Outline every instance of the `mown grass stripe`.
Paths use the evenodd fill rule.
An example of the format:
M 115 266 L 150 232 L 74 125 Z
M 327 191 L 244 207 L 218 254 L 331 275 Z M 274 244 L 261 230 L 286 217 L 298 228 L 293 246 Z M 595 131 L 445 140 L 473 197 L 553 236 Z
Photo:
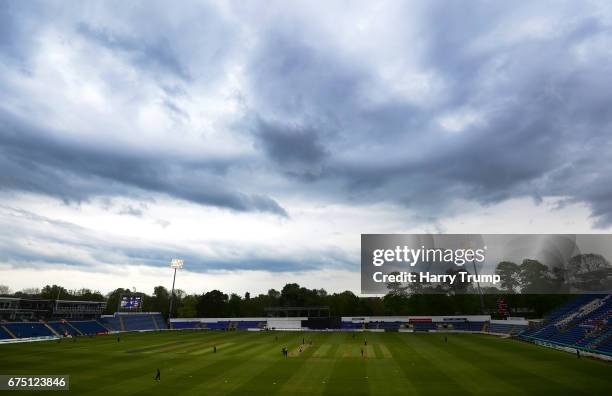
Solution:
M 317 357 L 318 358 L 327 356 L 327 354 L 331 348 L 333 346 L 330 344 L 325 344 L 318 346 L 317 350 L 314 352 L 313 357 Z
M 217 353 L 225 352 L 225 349 L 229 346 L 234 345 L 233 341 L 232 342 L 225 343 L 215 344 L 209 343 L 204 346 L 200 345 L 198 345 L 198 349 L 193 350 L 185 352 L 191 355 L 195 355 L 193 356 L 200 355 L 206 353 L 213 353 L 214 351 L 213 349 L 215 345 L 217 348 Z
M 264 332 L 157 332 L 124 334 L 119 342 L 110 337 L 83 337 L 76 343 L 43 342 L 27 344 L 1 345 L 0 372 L 7 374 L 43 374 L 66 373 L 71 375 L 71 389 L 67 394 L 90 395 L 149 395 L 153 394 L 194 395 L 200 394 L 265 396 L 272 395 L 401 395 L 405 394 L 428 395 L 496 395 L 547 394 L 598 395 L 610 394 L 610 364 L 559 352 L 511 340 L 468 334 L 449 334 L 447 344 L 442 334 L 368 333 L 368 347 L 362 345 L 366 334 L 334 333 L 302 333 Z M 294 348 L 303 338 L 312 338 L 313 345 L 291 359 L 284 359 L 279 351 L 283 345 Z M 171 346 L 171 351 L 151 353 L 125 353 L 129 350 L 164 349 Z M 153 381 L 156 367 L 162 370 L 162 380 L 159 384 Z M 217 354 L 211 353 L 214 343 L 220 348 Z M 360 358 L 361 347 L 367 358 Z M 343 357 L 348 350 L 352 358 Z M 192 355 L 202 349 L 204 353 Z

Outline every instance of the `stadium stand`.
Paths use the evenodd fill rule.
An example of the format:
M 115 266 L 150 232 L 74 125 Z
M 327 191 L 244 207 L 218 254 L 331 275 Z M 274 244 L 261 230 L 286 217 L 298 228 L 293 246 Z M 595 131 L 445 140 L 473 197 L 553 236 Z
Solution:
M 125 331 L 142 330 L 158 330 L 165 327 L 163 319 L 160 313 L 140 313 L 136 314 L 130 313 L 131 314 L 111 315 L 102 316 L 97 320 L 61 320 L 45 322 L 2 322 L 0 326 L 0 339 L 24 338 L 54 336 L 71 336 L 104 334 L 110 331 L 122 331 L 121 327 L 122 320 L 125 324 Z
M 69 335 L 73 336 L 75 335 L 79 335 L 79 332 L 72 326 L 65 321 L 64 322 L 58 321 L 56 322 L 48 322 L 48 325 L 54 329 L 58 334 L 63 335 Z
M 207 328 L 208 328 L 212 330 L 227 330 L 229 327 L 230 322 L 228 321 L 220 321 L 216 322 L 213 322 L 207 323 Z
M 255 321 L 236 321 L 238 322 L 233 322 L 235 323 L 235 327 L 237 330 L 241 330 L 254 328 L 258 328 L 260 323 L 261 322 Z
M 452 325 L 452 330 L 459 331 L 463 331 L 478 332 L 483 330 L 484 322 L 469 321 L 466 321 L 462 322 L 453 322 Z
M 491 333 L 516 335 L 527 329 L 527 324 L 521 324 L 503 323 L 504 321 L 491 321 L 488 331 Z
M 543 320 L 527 322 L 524 318 L 509 318 L 505 320 L 493 320 L 487 315 L 457 316 L 442 316 L 350 317 L 336 318 L 337 322 L 330 328 L 344 330 L 405 331 L 460 331 L 515 335 L 524 340 L 580 349 L 586 351 L 605 354 L 612 356 L 612 295 L 581 295 L 547 315 Z M 0 323 L 0 340 L 65 335 L 84 335 L 106 333 L 110 331 L 143 331 L 166 329 L 166 324 L 161 314 L 155 312 L 119 313 L 102 316 L 95 320 L 65 320 L 8 322 L 4 321 Z M 308 317 L 263 317 L 261 318 L 222 318 L 172 319 L 171 324 L 172 329 L 244 330 L 255 329 L 270 329 L 297 330 L 305 328 L 318 329 L 325 329 L 325 327 L 316 327 Z
M 122 331 L 120 323 L 119 318 L 116 317 L 111 315 L 103 315 L 99 320 L 100 323 L 110 331 Z
M 286 318 L 204 318 L 196 319 L 190 318 L 192 319 L 171 319 L 171 325 L 173 329 L 198 329 L 221 330 L 242 330 L 271 328 L 281 323 L 296 322 L 299 329 L 300 320 L 292 321 Z M 271 321 L 268 324 L 268 319 Z
M 153 313 L 152 316 L 156 330 L 165 329 L 167 328 L 167 326 L 161 313 Z
M 545 317 L 544 324 L 537 328 L 526 329 L 518 336 L 524 340 L 544 342 L 561 346 L 577 348 L 588 351 L 612 355 L 612 332 L 611 328 L 612 306 L 612 300 L 611 295 L 583 295 L 564 305 Z
M 86 335 L 104 333 L 109 331 L 101 325 L 101 324 L 94 320 L 88 321 L 70 321 L 69 323 L 81 333 L 81 334 Z
M 0 328 L 0 339 L 13 339 L 13 338 L 1 325 Z
M 423 320 L 410 320 L 410 324 L 414 330 L 415 331 L 425 331 L 434 330 L 436 329 L 436 325 L 430 320 L 429 321 Z
M 143 330 L 156 330 L 156 325 L 153 318 L 152 314 L 128 314 L 126 315 L 122 315 L 124 326 L 126 331 Z
M 359 323 L 350 321 L 342 321 L 341 324 L 341 329 L 350 330 L 354 330 L 363 329 L 363 323 Z
M 173 322 L 172 324 L 172 328 L 175 329 L 195 329 L 206 328 L 206 323 L 202 323 L 198 321 L 182 321 L 178 322 Z
M 114 315 L 105 315 L 100 317 L 99 323 L 111 331 L 131 331 L 156 330 L 165 329 L 166 325 L 161 313 L 155 312 L 147 312 L 145 313 L 117 313 Z
M 18 338 L 42 337 L 47 336 L 54 336 L 51 330 L 42 323 L 38 322 L 10 322 L 3 325 Z

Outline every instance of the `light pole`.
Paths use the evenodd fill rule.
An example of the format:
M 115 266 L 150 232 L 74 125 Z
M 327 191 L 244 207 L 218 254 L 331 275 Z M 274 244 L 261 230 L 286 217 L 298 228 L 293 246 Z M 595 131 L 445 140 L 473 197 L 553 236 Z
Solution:
M 478 292 L 480 303 L 480 310 L 481 315 L 485 315 L 485 311 L 484 296 L 483 296 L 479 280 L 478 273 L 475 260 L 476 259 L 472 258 L 472 262 L 474 270 L 474 274 L 476 277 L 477 290 Z M 468 241 L 467 245 L 467 249 L 473 249 L 474 245 L 472 241 Z M 484 247 L 485 251 L 487 248 L 485 245 Z
M 172 313 L 173 302 L 174 298 L 174 289 L 177 269 L 182 269 L 183 267 L 184 261 L 181 259 L 172 259 L 170 265 L 170 267 L 174 269 L 174 273 L 171 293 L 169 306 L 168 321 L 168 328 L 170 328 L 170 321 Z
M 482 315 L 486 314 L 485 313 L 484 296 L 483 296 L 479 280 L 478 275 L 476 264 L 474 259 L 472 259 L 472 263 L 474 268 L 474 273 L 476 277 L 477 288 L 479 296 L 481 312 Z

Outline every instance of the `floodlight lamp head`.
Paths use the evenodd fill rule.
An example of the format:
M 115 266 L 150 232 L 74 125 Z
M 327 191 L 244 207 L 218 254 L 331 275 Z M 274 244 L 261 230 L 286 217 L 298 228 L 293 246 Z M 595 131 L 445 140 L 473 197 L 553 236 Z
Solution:
M 181 259 L 172 259 L 171 262 L 171 268 L 176 269 L 182 269 L 183 267 L 184 261 Z

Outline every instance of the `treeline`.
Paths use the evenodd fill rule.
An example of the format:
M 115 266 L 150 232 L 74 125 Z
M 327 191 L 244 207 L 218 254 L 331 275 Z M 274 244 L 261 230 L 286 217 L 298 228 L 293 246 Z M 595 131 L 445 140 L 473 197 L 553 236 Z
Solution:
M 22 298 L 53 299 L 83 301 L 105 301 L 107 297 L 100 292 L 85 288 L 70 290 L 66 289 L 63 287 L 55 285 L 50 286 L 50 285 L 45 286 L 41 289 L 37 288 L 30 288 L 11 293 L 9 288 L 4 285 L 0 285 L 0 296 L 8 296 Z
M 391 290 L 388 294 L 382 297 L 359 297 L 350 291 L 329 294 L 323 289 L 309 289 L 290 282 L 279 291 L 271 288 L 267 293 L 254 296 L 247 292 L 243 295 L 224 293 L 218 290 L 209 291 L 202 294 L 188 294 L 176 289 L 172 317 L 258 317 L 265 316 L 265 308 L 273 307 L 329 306 L 331 315 L 338 316 L 426 315 L 472 315 L 481 313 L 481 305 L 480 296 L 476 294 L 409 294 Z M 59 295 L 61 299 L 71 300 L 107 301 L 106 313 L 111 314 L 118 311 L 121 295 L 140 295 L 142 299 L 142 311 L 159 312 L 168 317 L 170 293 L 163 285 L 155 287 L 152 295 L 127 289 L 119 288 L 104 296 L 98 292 L 85 289 L 70 291 L 54 284 L 43 288 L 35 294 L 31 294 L 34 290 L 18 292 L 10 295 L 25 297 L 33 297 L 54 299 Z M 535 295 L 509 293 L 505 294 L 484 294 L 483 299 L 485 310 L 496 318 L 498 300 L 503 297 L 511 314 L 516 316 L 539 317 L 576 296 L 567 294 Z

